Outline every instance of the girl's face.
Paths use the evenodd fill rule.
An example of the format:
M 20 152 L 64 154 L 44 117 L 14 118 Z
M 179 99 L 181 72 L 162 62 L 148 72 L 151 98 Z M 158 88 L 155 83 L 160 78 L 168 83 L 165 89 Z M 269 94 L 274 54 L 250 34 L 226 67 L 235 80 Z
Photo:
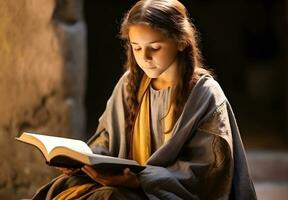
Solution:
M 140 24 L 138 25 L 131 25 L 129 28 L 129 38 L 135 59 L 137 63 L 145 73 L 149 77 L 168 82 L 173 82 L 176 73 L 177 63 L 177 58 L 178 46 L 177 42 L 169 38 L 161 32 L 154 29 L 146 25 Z

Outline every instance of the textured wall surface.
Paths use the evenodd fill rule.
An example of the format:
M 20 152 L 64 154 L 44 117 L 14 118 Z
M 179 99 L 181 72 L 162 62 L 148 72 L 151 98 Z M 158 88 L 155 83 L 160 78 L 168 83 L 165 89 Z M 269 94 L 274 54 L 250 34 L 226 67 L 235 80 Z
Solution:
M 18 136 L 22 131 L 33 131 L 55 135 L 80 138 L 84 131 L 84 111 L 83 104 L 85 81 L 85 45 L 86 31 L 82 16 L 82 0 L 0 0 L 0 7 L 0 134 L 0 199 L 16 199 L 30 197 L 38 187 L 45 184 L 57 171 L 46 166 L 40 153 L 30 146 L 15 141 L 14 137 Z

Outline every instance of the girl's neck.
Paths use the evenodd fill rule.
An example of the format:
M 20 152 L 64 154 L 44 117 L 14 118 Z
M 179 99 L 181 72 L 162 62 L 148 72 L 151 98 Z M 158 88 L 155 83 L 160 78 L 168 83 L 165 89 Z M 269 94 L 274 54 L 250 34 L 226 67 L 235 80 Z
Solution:
M 151 83 L 153 88 L 157 90 L 165 89 L 165 88 L 173 86 L 177 83 L 177 73 L 178 63 L 176 57 L 174 61 L 159 77 L 152 79 Z
M 152 85 L 153 89 L 158 90 L 164 89 L 170 87 L 174 86 L 175 85 L 175 81 L 173 80 L 168 80 L 156 78 L 157 79 L 152 79 L 151 83 L 151 87 Z

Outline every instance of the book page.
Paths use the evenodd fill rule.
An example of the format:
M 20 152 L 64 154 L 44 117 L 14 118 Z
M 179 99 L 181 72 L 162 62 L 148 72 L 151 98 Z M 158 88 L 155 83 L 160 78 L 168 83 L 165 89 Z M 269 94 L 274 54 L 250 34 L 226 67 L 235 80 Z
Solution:
M 60 147 L 58 146 L 64 147 L 68 147 L 66 148 L 72 149 L 78 152 L 88 154 L 93 154 L 92 150 L 89 147 L 86 143 L 80 140 L 71 139 L 67 138 L 64 138 L 53 136 L 40 135 L 36 134 L 28 133 L 26 132 L 25 134 L 36 138 L 43 143 L 46 148 L 47 152 L 49 153 L 56 147 Z

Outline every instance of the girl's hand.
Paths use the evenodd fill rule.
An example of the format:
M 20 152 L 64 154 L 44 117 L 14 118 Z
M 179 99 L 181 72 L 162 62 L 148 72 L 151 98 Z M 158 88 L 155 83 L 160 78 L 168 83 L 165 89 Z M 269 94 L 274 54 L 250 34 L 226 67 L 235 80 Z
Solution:
M 59 170 L 64 174 L 68 175 L 72 175 L 80 171 L 80 169 L 67 168 L 61 167 L 54 167 Z
M 83 171 L 90 177 L 97 182 L 103 185 L 104 186 L 122 186 L 132 188 L 138 188 L 140 187 L 140 183 L 138 178 L 135 173 L 131 172 L 129 168 L 124 169 L 123 174 L 121 175 L 102 175 L 98 173 L 90 166 L 86 165 L 80 169 Z

